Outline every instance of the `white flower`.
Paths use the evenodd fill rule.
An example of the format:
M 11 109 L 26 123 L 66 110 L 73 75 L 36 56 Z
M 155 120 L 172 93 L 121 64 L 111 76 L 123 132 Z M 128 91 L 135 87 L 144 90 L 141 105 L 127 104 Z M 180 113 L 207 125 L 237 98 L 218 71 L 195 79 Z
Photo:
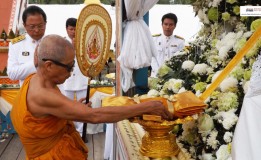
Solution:
M 243 35 L 243 31 L 240 31 L 236 33 L 236 39 L 238 39 L 242 37 Z
M 161 89 L 159 93 L 160 97 L 162 97 L 166 94 L 163 88 L 162 91 Z
M 102 80 L 100 83 L 101 83 L 101 85 L 107 84 L 106 83 L 106 82 Z
M 214 0 L 212 3 L 213 8 L 214 7 L 218 7 L 218 6 L 222 0 Z
M 227 132 L 225 133 L 223 138 L 226 143 L 230 143 L 232 140 L 232 136 L 234 135 L 230 132 Z
M 254 33 L 251 31 L 247 31 L 249 32 L 245 32 L 243 35 L 244 38 L 248 38 Z
M 203 8 L 203 10 L 200 9 L 198 12 L 198 16 L 201 22 L 203 22 L 205 24 L 209 24 L 210 20 L 209 22 L 208 16 L 204 13 L 206 13 L 207 8 Z
M 192 73 L 197 74 L 203 75 L 207 73 L 207 71 L 208 65 L 204 63 L 200 63 L 202 64 L 196 64 L 193 69 L 192 72 Z
M 197 97 L 201 96 L 201 94 L 202 94 L 200 90 L 197 90 L 195 94 Z
M 207 60 L 207 61 L 210 65 L 210 66 L 214 68 L 218 68 L 219 65 L 223 63 L 222 62 L 221 58 L 217 55 L 212 54 L 211 56 L 210 54 Z M 212 71 L 208 71 L 208 73 L 209 73 L 213 72 L 213 68 Z M 212 52 L 210 53 L 214 53 L 216 52 Z
M 248 90 L 250 82 L 251 81 L 246 81 L 248 82 L 245 82 L 243 86 L 244 92 L 246 94 Z
M 194 146 L 191 146 L 189 149 L 190 154 L 193 154 L 191 155 L 196 154 L 196 150 Z
M 196 91 L 200 91 L 201 93 L 206 89 L 207 85 L 207 83 L 203 82 L 199 82 L 195 84 L 191 87 Z
M 99 82 L 95 80 L 91 80 L 90 83 L 90 84 L 94 85 L 98 83 Z
M 153 89 L 152 89 L 146 94 L 150 97 L 155 97 L 159 96 L 159 92 L 157 90 Z
M 212 118 L 207 114 L 201 114 L 198 119 L 198 125 L 199 133 L 201 133 L 205 135 L 207 135 L 214 127 L 214 123 Z
M 226 0 L 226 2 L 232 4 L 238 1 L 236 0 Z
M 195 64 L 193 61 L 187 60 L 189 61 L 184 61 L 182 65 L 182 69 L 190 71 L 194 68 Z
M 227 54 L 230 49 L 228 46 L 224 46 L 219 49 L 219 54 L 218 54 L 221 60 L 226 60 L 228 56 L 228 54 Z
M 221 145 L 217 152 L 216 153 L 217 160 L 228 160 L 230 157 L 231 159 L 231 157 L 228 145 Z
M 156 84 L 160 81 L 159 80 L 158 78 L 150 77 L 148 79 L 148 87 L 151 89 L 157 89 L 158 85 Z
M 217 100 L 214 100 L 210 103 L 214 106 L 219 108 L 217 109 L 220 111 L 229 111 L 230 109 L 234 109 L 238 107 L 239 104 L 238 99 L 238 95 L 233 92 L 222 92 L 218 95 Z
M 222 70 L 218 71 L 217 71 L 212 78 L 211 82 L 213 83 L 222 71 Z
M 232 109 L 226 112 L 220 112 L 215 116 L 214 117 L 214 118 L 219 120 L 217 121 L 220 123 L 222 123 L 223 127 L 228 130 L 237 123 L 238 119 L 237 115 L 233 112 L 235 112 L 235 109 Z
M 162 77 L 166 75 L 167 74 L 173 70 L 165 64 L 163 64 L 159 69 L 157 75 L 158 77 Z
M 247 40 L 245 39 L 247 38 L 243 38 L 239 39 L 235 44 L 234 47 L 233 47 L 235 52 L 237 52 L 243 47 Z
M 212 154 L 208 153 L 203 153 L 202 156 L 202 160 L 215 160 L 215 159 Z
M 182 126 L 183 130 L 182 135 L 182 139 L 192 145 L 194 144 L 198 137 L 196 128 L 196 124 L 195 121 L 191 121 L 184 123 Z
M 179 79 L 175 79 L 171 78 L 173 79 L 168 79 L 170 80 L 163 85 L 165 85 L 167 83 L 167 86 L 165 87 L 169 88 L 167 89 L 173 91 L 174 93 L 178 93 L 181 88 L 182 88 L 182 84 L 184 83 L 183 80 Z
M 223 127 L 228 130 L 236 124 L 238 120 L 238 117 L 234 114 L 230 117 L 226 116 L 222 123 Z
M 237 39 L 237 34 L 233 32 L 229 32 L 225 37 L 216 43 L 216 47 L 219 51 L 219 55 L 221 59 L 226 60 L 227 56 L 228 56 L 227 52 L 233 47 Z
M 217 145 L 219 144 L 218 140 L 216 139 L 218 132 L 216 131 L 212 131 L 209 138 L 207 140 L 207 144 L 213 148 L 213 149 L 217 149 Z
M 239 81 L 235 78 L 233 77 L 229 77 L 227 78 L 221 82 L 220 87 L 221 91 L 224 92 L 225 92 L 232 88 L 237 88 L 238 82 Z
M 178 93 L 182 93 L 186 91 L 188 91 L 183 87 L 181 87 L 179 91 L 178 92 Z

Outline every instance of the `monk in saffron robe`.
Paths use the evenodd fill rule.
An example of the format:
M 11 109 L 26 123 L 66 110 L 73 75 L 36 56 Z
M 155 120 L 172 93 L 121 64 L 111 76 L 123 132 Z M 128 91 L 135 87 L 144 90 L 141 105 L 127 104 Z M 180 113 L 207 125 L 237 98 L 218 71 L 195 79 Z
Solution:
M 79 102 L 73 101 L 62 95 L 57 85 L 62 83 L 69 77 L 74 65 L 74 49 L 71 43 L 62 37 L 57 35 L 49 35 L 44 37 L 35 52 L 34 63 L 37 69 L 37 72 L 28 76 L 25 80 L 16 99 L 11 112 L 11 117 L 15 130 L 16 130 L 25 149 L 27 159 L 34 160 L 83 160 L 87 159 L 88 150 L 74 126 L 72 121 L 77 121 L 89 123 L 111 123 L 143 114 L 149 114 L 162 116 L 165 119 L 171 119 L 174 117 L 164 107 L 162 103 L 158 101 L 151 101 L 123 107 L 124 109 L 117 107 L 91 108 L 91 103 L 85 104 L 81 103 L 84 98 Z

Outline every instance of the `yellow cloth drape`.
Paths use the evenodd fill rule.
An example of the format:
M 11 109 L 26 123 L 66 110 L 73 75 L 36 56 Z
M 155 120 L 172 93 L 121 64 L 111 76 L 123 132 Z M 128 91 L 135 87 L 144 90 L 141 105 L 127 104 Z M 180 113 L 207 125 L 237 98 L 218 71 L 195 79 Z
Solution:
M 114 88 L 112 87 L 99 87 L 95 88 L 90 88 L 90 99 L 96 91 L 97 91 L 107 94 L 113 94 L 114 92 Z
M 126 96 L 122 96 L 116 97 L 117 96 L 114 96 L 110 97 L 106 97 L 102 99 L 102 105 L 103 107 L 112 106 L 124 106 L 128 105 L 137 104 L 132 98 Z
M 13 102 L 15 98 L 16 97 L 18 92 L 19 92 L 19 89 L 1 89 L 0 92 L 0 96 L 5 99 L 8 103 L 13 104 Z
M 175 101 L 169 101 L 168 99 L 161 97 L 139 99 L 140 102 L 151 101 L 161 101 L 166 108 L 175 116 L 181 118 L 183 117 L 192 115 L 203 111 L 203 110 L 207 105 L 197 97 L 192 93 L 192 92 L 189 91 L 174 95 Z M 129 97 L 121 96 L 117 97 L 115 96 L 113 97 L 107 97 L 103 99 L 102 104 L 103 107 L 110 106 L 123 106 L 135 104 L 137 103 L 133 99 Z
M 48 160 L 52 159 L 61 160 L 68 160 L 72 159 L 77 160 L 86 160 L 87 156 L 88 150 L 86 146 L 82 140 L 79 133 L 76 130 L 73 123 L 70 121 L 66 120 L 53 116 L 49 116 L 42 118 L 38 118 L 31 115 L 27 108 L 27 102 L 26 98 L 30 80 L 33 75 L 29 75 L 25 80 L 14 102 L 13 107 L 11 111 L 11 119 L 14 127 L 25 149 L 27 159 L 34 160 Z

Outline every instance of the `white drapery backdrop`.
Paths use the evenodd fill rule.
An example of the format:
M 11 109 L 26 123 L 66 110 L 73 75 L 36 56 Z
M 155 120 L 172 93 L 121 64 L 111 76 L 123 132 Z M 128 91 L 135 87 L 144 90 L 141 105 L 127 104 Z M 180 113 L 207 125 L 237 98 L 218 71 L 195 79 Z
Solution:
M 123 44 L 121 49 L 121 53 L 117 60 L 119 61 L 121 69 L 121 86 L 124 92 L 125 92 L 130 88 L 134 86 L 132 75 L 133 73 L 133 69 L 139 69 L 145 67 L 150 66 L 152 57 L 156 57 L 156 48 L 153 41 L 152 36 L 147 24 L 144 22 L 143 17 L 159 0 L 124 0 L 126 9 L 127 17 L 126 25 L 124 29 L 123 40 Z

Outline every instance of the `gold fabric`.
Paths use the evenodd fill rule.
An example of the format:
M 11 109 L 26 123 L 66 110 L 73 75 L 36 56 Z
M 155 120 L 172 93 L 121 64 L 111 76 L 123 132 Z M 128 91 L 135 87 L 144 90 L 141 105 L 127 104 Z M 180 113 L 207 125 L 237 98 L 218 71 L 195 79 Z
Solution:
M 112 87 L 100 87 L 96 88 L 90 88 L 90 99 L 96 91 L 97 91 L 107 94 L 113 94 L 114 92 L 114 88 Z
M 245 45 L 233 58 L 219 75 L 216 79 L 202 94 L 199 98 L 204 101 L 210 96 L 210 95 L 218 86 L 226 77 L 237 64 L 241 61 L 245 54 L 247 54 L 250 49 L 254 46 L 261 37 L 261 27 L 259 27 L 259 29 L 255 31 L 253 35 L 251 37 L 246 43 Z
M 53 116 L 49 116 L 42 118 L 36 118 L 28 111 L 27 106 L 27 92 L 29 87 L 29 83 L 32 76 L 33 75 L 29 75 L 25 80 L 23 85 L 20 90 L 16 99 L 15 99 L 13 107 L 11 111 L 11 119 L 14 127 L 19 136 L 22 143 L 25 149 L 26 155 L 26 159 L 35 160 L 67 160 L 71 159 L 78 160 L 85 160 L 87 157 L 88 150 L 86 146 L 82 140 L 79 133 L 76 130 L 73 123 L 70 121 L 66 120 Z
M 175 101 L 169 101 L 168 99 L 161 97 L 148 98 L 144 98 L 140 99 L 140 102 L 153 101 L 153 100 L 160 101 L 161 101 L 166 108 L 175 116 L 179 118 L 182 118 L 186 116 L 192 115 L 197 113 L 202 112 L 207 105 L 190 91 L 189 91 L 174 95 L 175 99 Z M 124 106 L 133 104 L 137 104 L 136 103 L 133 98 L 121 96 L 117 97 L 115 96 L 113 97 L 107 97 L 102 101 L 102 105 L 103 107 L 108 106 Z M 157 119 L 158 121 L 158 116 L 155 116 L 155 120 Z
M 19 91 L 19 89 L 1 89 L 0 92 L 0 96 L 5 99 L 8 103 L 13 104 L 14 100 L 17 95 L 17 94 Z
M 116 97 L 118 96 L 114 96 L 110 97 L 106 97 L 103 99 L 102 100 L 102 107 L 117 106 L 125 106 L 129 105 L 138 104 L 131 98 L 126 96 L 122 96 Z
M 177 101 L 173 102 L 175 111 L 174 115 L 180 118 L 181 117 L 183 117 L 195 114 L 203 111 L 204 109 L 207 105 L 201 100 L 196 96 L 195 95 L 195 94 L 190 91 L 186 91 L 186 92 L 181 93 L 174 95 L 174 96 L 176 100 Z

